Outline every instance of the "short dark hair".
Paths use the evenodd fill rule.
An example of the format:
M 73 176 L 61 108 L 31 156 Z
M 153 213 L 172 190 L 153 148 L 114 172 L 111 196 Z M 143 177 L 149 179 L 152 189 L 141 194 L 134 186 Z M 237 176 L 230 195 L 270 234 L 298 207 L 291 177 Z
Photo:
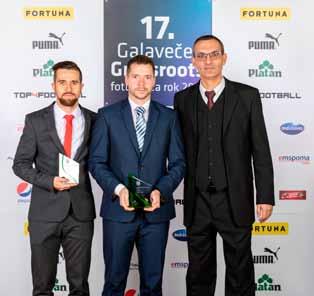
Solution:
M 222 41 L 217 37 L 213 35 L 203 35 L 199 37 L 194 41 L 193 46 L 193 57 L 195 54 L 195 50 L 194 52 L 195 46 L 199 41 L 210 40 L 216 40 L 219 44 L 221 48 L 221 53 L 224 54 L 224 45 Z
M 155 65 L 152 59 L 149 57 L 145 55 L 136 55 L 128 61 L 127 66 L 127 74 L 129 73 L 131 68 L 132 64 L 138 64 L 151 65 L 151 66 L 153 70 L 154 76 L 155 74 Z
M 81 83 L 82 81 L 82 74 L 81 70 L 77 64 L 71 61 L 63 61 L 56 63 L 52 68 L 54 72 L 53 80 L 55 81 L 56 79 L 56 74 L 57 70 L 61 69 L 74 70 L 78 71 L 79 73 L 79 79 Z

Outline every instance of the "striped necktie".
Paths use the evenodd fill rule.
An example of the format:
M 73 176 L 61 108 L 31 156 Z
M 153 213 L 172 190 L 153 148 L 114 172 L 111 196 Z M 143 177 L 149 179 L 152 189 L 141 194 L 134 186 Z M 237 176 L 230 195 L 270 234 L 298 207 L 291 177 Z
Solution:
M 144 138 L 146 130 L 146 124 L 144 116 L 145 110 L 145 108 L 140 106 L 139 106 L 135 108 L 136 116 L 136 122 L 135 126 L 137 138 L 138 143 L 140 152 L 142 152 L 143 147 L 144 143 Z

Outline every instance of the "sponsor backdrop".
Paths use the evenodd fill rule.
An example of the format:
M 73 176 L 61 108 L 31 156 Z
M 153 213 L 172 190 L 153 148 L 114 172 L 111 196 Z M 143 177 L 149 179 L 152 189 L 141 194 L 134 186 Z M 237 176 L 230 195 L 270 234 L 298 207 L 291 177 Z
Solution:
M 76 61 L 82 68 L 85 86 L 81 99 L 81 104 L 95 111 L 101 106 L 110 104 L 127 96 L 123 79 L 126 60 L 139 53 L 145 53 L 155 60 L 158 79 L 154 94 L 155 99 L 171 107 L 174 92 L 184 88 L 197 81 L 198 76 L 191 65 L 191 44 L 198 35 L 213 32 L 224 41 L 228 59 L 225 69 L 226 77 L 256 86 L 260 89 L 274 163 L 276 204 L 273 216 L 268 223 L 253 225 L 253 252 L 256 271 L 256 295 L 312 295 L 311 268 L 314 262 L 310 252 L 314 241 L 312 233 L 314 208 L 312 201 L 314 190 L 314 174 L 313 165 L 314 143 L 313 101 L 311 88 L 312 78 L 314 43 L 309 36 L 313 36 L 314 30 L 310 22 L 314 5 L 309 1 L 268 0 L 258 1 L 198 0 L 174 1 L 114 0 L 99 1 L 67 0 L 30 0 L 26 1 L 8 1 L 0 11 L 2 99 L 0 103 L 1 144 L 0 161 L 2 204 L 0 211 L 2 242 L 0 247 L 1 273 L 0 281 L 2 294 L 16 296 L 31 294 L 30 248 L 29 244 L 27 214 L 33 186 L 15 177 L 11 168 L 16 147 L 23 128 L 25 114 L 50 104 L 55 99 L 51 89 L 52 74 L 51 67 L 58 61 L 68 59 Z M 186 233 L 182 221 L 183 198 L 181 185 L 175 195 L 177 218 L 171 222 L 164 276 L 164 295 L 185 295 L 185 275 L 188 265 L 186 246 Z M 100 295 L 103 283 L 102 235 L 101 222 L 97 217 L 95 231 L 90 279 L 91 295 Z M 55 295 L 68 295 L 63 251 L 60 250 L 58 272 L 54 289 Z M 138 262 L 135 250 L 131 262 L 126 295 L 139 295 L 138 282 Z M 223 295 L 224 267 L 221 241 L 219 237 L 217 295 Z M 101 193 L 97 185 L 93 182 L 96 204 L 99 213 Z

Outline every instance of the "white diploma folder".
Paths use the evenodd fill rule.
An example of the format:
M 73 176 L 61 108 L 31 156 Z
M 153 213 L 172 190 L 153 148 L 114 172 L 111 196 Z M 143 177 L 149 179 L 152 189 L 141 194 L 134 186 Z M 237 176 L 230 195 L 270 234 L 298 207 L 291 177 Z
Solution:
M 79 182 L 79 163 L 70 158 L 63 154 L 59 153 L 59 177 L 63 177 L 68 179 L 70 183 L 74 183 L 78 184 Z

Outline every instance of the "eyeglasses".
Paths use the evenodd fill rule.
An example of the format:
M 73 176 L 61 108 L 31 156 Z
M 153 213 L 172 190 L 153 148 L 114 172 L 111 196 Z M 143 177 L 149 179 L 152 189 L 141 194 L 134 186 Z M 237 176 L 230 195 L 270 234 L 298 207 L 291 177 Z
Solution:
M 218 50 L 208 53 L 200 52 L 195 54 L 196 59 L 203 61 L 207 60 L 207 56 L 208 57 L 213 60 L 218 59 L 222 54 L 222 52 Z

